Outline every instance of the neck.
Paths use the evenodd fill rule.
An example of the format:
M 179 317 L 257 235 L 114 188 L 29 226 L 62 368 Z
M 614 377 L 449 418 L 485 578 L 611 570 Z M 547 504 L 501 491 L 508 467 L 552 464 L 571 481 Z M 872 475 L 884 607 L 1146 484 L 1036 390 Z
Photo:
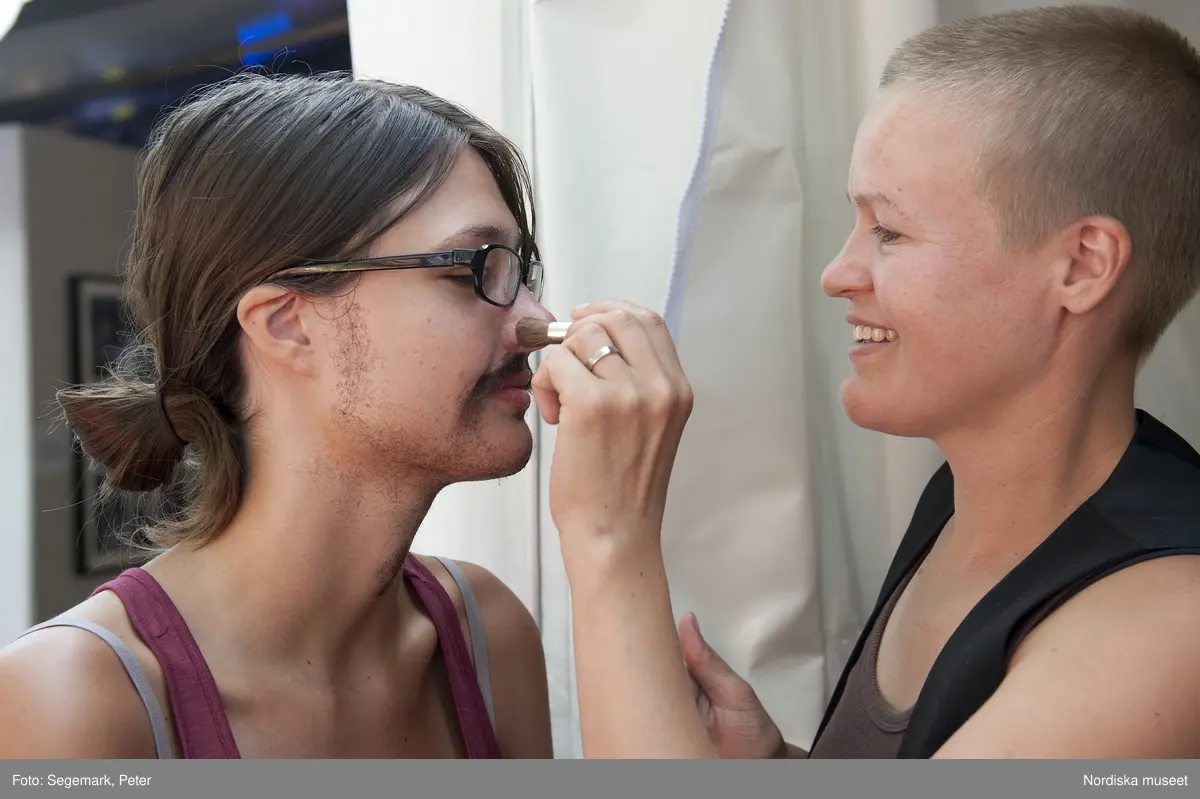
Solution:
M 235 611 L 218 619 L 223 636 L 237 639 L 242 659 L 264 663 L 303 660 L 331 667 L 363 644 L 394 645 L 396 625 L 416 608 L 407 591 L 394 589 L 414 537 L 440 487 L 427 481 L 402 479 L 391 473 L 387 482 L 340 474 L 315 460 L 291 461 L 259 453 L 258 462 L 286 465 L 252 477 L 233 523 L 211 543 L 199 548 L 179 548 L 171 553 L 194 601 Z
M 1130 443 L 1135 428 L 1134 389 L 1135 364 L 1130 363 L 1099 371 L 1091 381 L 1074 379 L 1064 371 L 1019 396 L 936 439 L 953 472 L 955 506 L 951 550 L 957 559 L 982 565 L 1028 554 L 1106 481 Z

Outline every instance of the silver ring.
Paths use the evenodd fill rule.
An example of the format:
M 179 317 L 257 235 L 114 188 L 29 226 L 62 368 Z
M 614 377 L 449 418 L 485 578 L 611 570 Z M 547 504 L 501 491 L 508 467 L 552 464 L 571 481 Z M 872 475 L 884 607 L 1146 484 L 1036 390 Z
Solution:
M 609 345 L 605 345 L 596 350 L 586 363 L 587 368 L 593 372 L 597 363 L 604 358 L 610 355 L 620 355 L 619 351 L 613 346 Z

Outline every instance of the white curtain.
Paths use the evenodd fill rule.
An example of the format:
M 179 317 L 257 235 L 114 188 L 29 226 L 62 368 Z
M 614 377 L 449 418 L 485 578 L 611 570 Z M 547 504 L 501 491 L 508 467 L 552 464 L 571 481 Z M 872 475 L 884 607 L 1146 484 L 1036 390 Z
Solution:
M 705 73 L 715 45 L 725 0 L 691 0 L 684 15 L 677 3 L 660 0 L 542 0 L 533 4 L 531 44 L 535 110 L 536 176 L 542 225 L 540 238 L 547 264 L 547 305 L 562 317 L 577 303 L 617 296 L 653 308 L 661 307 L 666 296 L 680 201 L 698 155 L 704 107 Z M 556 750 L 564 757 L 579 754 L 568 597 L 557 538 L 547 505 L 543 501 L 543 623 L 555 716 Z M 547 478 L 554 428 L 543 430 L 542 473 Z
M 838 398 L 848 340 L 844 303 L 823 296 L 818 277 L 852 225 L 844 194 L 853 135 L 887 55 L 903 38 L 936 21 L 1036 4 L 998 0 L 829 0 L 348 0 L 355 67 L 364 76 L 418 83 L 467 106 L 515 138 L 532 158 L 548 274 L 547 305 L 562 318 L 575 303 L 616 295 L 665 311 L 698 398 L 676 465 L 664 537 L 676 611 L 695 610 L 710 641 L 753 683 L 791 742 L 810 742 L 829 692 L 868 611 L 923 484 L 942 459 L 928 442 L 893 438 L 857 429 L 844 418 Z M 557 756 L 578 755 L 569 605 L 557 539 L 545 500 L 553 432 L 530 416 L 540 439 L 536 463 L 508 482 L 457 487 L 440 498 L 417 540 L 416 550 L 470 559 L 494 569 L 538 614 L 548 659 Z M 1200 440 L 1200 363 L 1195 345 L 1200 310 L 1193 308 L 1176 324 L 1142 375 L 1138 398 L 1192 441 Z M 1199 35 L 1200 10 L 1148 0 L 1148 9 Z

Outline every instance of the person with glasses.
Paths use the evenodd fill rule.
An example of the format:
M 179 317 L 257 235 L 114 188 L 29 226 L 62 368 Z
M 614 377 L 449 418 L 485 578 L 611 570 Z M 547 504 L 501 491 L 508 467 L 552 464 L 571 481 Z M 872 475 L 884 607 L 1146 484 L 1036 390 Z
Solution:
M 552 756 L 546 675 L 539 631 L 525 606 L 496 577 L 476 565 L 410 554 L 412 540 L 436 495 L 449 484 L 512 476 L 531 459 L 529 352 L 515 338 L 518 318 L 552 318 L 539 303 L 543 273 L 535 241 L 535 216 L 525 164 L 513 144 L 467 112 L 420 89 L 338 76 L 274 77 L 244 74 L 198 93 L 160 122 L 139 164 L 137 209 L 125 283 L 136 340 L 103 381 L 60 391 L 61 414 L 116 500 L 133 495 L 150 515 L 138 538 L 154 550 L 152 558 L 99 586 L 89 598 L 0 649 L 0 758 L 544 758 Z

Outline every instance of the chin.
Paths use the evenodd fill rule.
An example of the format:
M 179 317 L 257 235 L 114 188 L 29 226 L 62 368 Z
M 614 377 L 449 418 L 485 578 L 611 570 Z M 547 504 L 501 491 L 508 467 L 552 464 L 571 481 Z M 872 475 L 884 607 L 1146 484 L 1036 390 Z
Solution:
M 511 476 L 520 472 L 530 463 L 533 450 L 532 439 L 530 436 L 528 445 L 514 451 L 507 457 L 497 458 L 493 472 L 493 479 L 497 479 Z
M 865 381 L 857 377 L 849 377 L 843 383 L 841 389 L 841 402 L 845 415 L 858 427 L 898 437 L 920 438 L 929 437 L 929 426 L 924 423 L 923 414 L 910 414 L 891 393 L 867 385 Z
M 533 451 L 532 433 L 525 421 L 518 419 L 506 419 L 500 422 L 488 425 L 470 446 L 477 455 L 464 465 L 462 480 L 479 481 L 498 479 L 512 476 L 523 470 L 530 462 Z

